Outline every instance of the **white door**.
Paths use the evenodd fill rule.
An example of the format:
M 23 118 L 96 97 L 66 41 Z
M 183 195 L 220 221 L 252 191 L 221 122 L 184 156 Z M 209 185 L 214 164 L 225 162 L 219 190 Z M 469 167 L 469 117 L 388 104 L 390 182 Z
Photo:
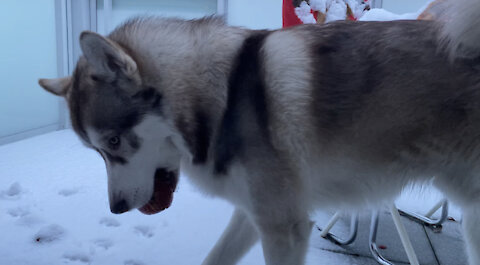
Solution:
M 42 90 L 37 82 L 38 78 L 43 77 L 57 78 L 57 58 L 56 35 L 55 0 L 1 0 L 0 5 L 0 31 L 2 35 L 0 45 L 0 78 L 1 82 L 0 91 L 0 144 L 10 142 L 48 131 L 52 131 L 61 127 L 60 118 L 60 99 L 51 95 Z

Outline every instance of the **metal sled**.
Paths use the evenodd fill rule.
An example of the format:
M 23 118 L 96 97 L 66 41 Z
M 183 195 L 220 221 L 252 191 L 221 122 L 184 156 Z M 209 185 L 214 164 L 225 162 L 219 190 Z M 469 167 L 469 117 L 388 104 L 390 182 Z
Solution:
M 448 217 L 448 200 L 442 200 L 433 207 L 427 214 L 423 215 L 406 211 L 400 211 L 393 203 L 390 207 L 390 211 L 398 233 L 401 239 L 404 248 L 406 252 L 411 265 L 419 265 L 418 259 L 405 228 L 400 219 L 400 214 L 423 224 L 433 229 L 437 232 L 441 231 L 442 224 Z M 321 236 L 338 245 L 348 245 L 352 243 L 356 240 L 358 229 L 359 218 L 358 214 L 354 214 L 351 218 L 350 233 L 347 239 L 343 239 L 329 232 L 338 221 L 340 217 L 340 213 L 338 211 L 330 220 L 324 229 L 318 228 L 322 232 Z M 372 215 L 371 222 L 369 240 L 369 246 L 371 254 L 378 263 L 384 265 L 394 265 L 394 264 L 381 255 L 376 242 L 377 238 L 378 225 L 379 221 L 379 212 L 375 211 Z M 431 219 L 432 215 L 440 209 L 442 207 L 441 217 L 438 219 Z

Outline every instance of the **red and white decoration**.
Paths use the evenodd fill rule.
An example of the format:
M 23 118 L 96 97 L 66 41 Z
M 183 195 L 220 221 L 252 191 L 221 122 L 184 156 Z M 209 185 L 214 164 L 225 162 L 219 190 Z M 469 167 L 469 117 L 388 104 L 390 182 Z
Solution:
M 370 8 L 369 1 L 371 0 L 365 0 L 361 1 L 357 0 L 311 0 L 307 2 L 305 1 L 301 2 L 300 6 L 295 8 L 295 13 L 300 20 L 305 24 L 326 23 L 337 20 L 357 20 Z M 315 18 L 314 13 L 317 13 Z

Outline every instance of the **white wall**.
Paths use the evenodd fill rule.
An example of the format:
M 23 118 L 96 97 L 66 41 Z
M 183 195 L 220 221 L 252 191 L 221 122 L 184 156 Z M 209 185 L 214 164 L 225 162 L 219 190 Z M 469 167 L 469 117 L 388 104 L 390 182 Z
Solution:
M 282 0 L 228 0 L 228 23 L 231 25 L 255 29 L 276 29 L 282 27 Z
M 168 0 L 113 0 L 112 25 L 108 25 L 111 29 L 129 17 L 140 14 L 152 14 L 168 16 L 174 16 L 189 19 L 215 14 L 217 10 L 217 0 L 178 0 L 174 1 Z M 228 22 L 231 25 L 255 29 L 276 29 L 282 27 L 282 0 L 228 0 L 227 8 Z M 103 0 L 98 0 L 98 31 L 101 33 L 106 33 L 104 29 L 103 10 Z
M 394 13 L 400 14 L 407 13 L 412 13 L 416 12 L 422 8 L 427 4 L 433 0 L 383 0 L 383 8 Z
M 57 77 L 55 15 L 54 0 L 0 0 L 0 30 L 1 34 L 0 49 L 0 78 L 1 82 L 0 113 L 0 144 L 21 138 L 33 131 L 52 130 L 58 128 L 59 118 L 59 99 L 45 92 L 37 83 L 37 79 L 41 77 Z
M 104 3 L 103 0 L 99 0 L 97 3 L 97 27 L 99 32 L 103 34 L 110 31 L 129 18 L 140 15 L 158 15 L 168 17 L 177 17 L 187 19 L 199 18 L 205 16 L 212 15 L 217 12 L 217 0 L 177 0 L 173 1 L 169 0 L 113 0 L 112 5 L 111 20 L 108 26 L 109 30 L 105 28 L 104 13 L 103 7 Z

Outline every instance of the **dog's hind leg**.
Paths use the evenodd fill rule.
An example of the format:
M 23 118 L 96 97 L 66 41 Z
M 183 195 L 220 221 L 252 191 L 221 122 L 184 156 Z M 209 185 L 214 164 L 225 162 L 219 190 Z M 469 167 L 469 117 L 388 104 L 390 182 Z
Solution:
M 202 264 L 203 265 L 232 265 L 237 263 L 243 256 L 258 240 L 258 235 L 257 231 L 249 219 L 243 211 L 237 208 L 234 212 L 229 224 L 223 234 Z
M 270 224 L 266 223 L 261 225 L 260 232 L 264 256 L 267 265 L 300 265 L 304 264 L 307 249 L 313 223 L 307 218 L 303 218 L 298 220 L 300 221 L 289 223 L 272 223 Z

